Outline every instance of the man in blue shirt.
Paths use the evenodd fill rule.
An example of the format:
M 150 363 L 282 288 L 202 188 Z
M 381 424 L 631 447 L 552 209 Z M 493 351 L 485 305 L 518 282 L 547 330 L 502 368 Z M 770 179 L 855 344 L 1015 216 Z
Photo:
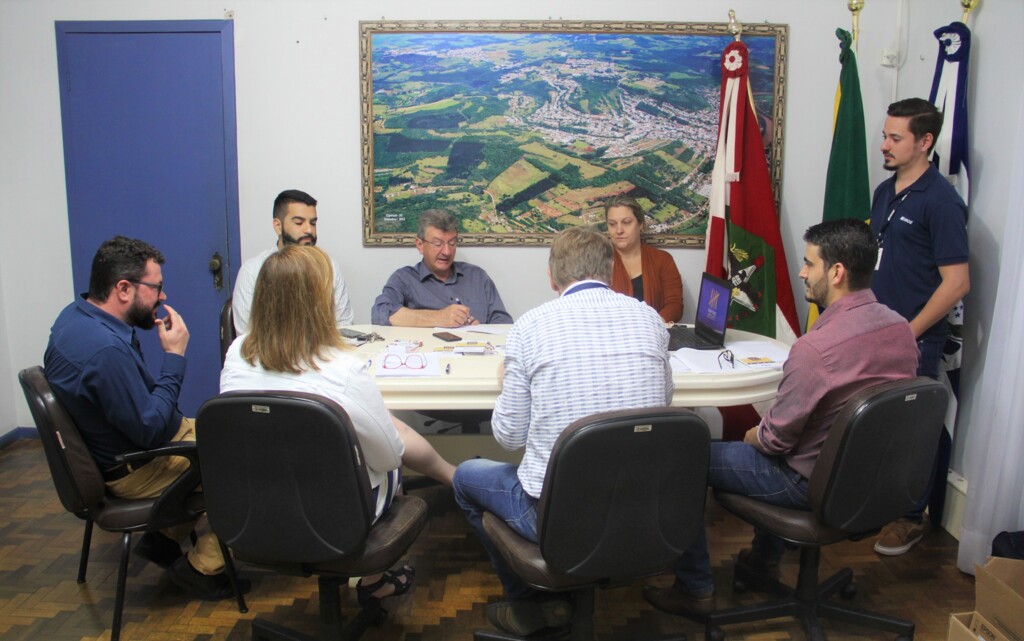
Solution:
M 156 313 L 167 297 L 163 290 L 162 253 L 145 242 L 118 236 L 102 244 L 93 258 L 88 292 L 67 306 L 54 322 L 44 358 L 44 373 L 58 399 L 70 414 L 103 475 L 108 491 L 121 498 L 148 498 L 158 495 L 188 468 L 188 461 L 180 457 L 159 457 L 142 465 L 118 464 L 114 457 L 124 452 L 151 449 L 172 441 L 194 440 L 194 419 L 184 418 L 176 405 L 186 366 L 185 354 L 190 334 L 183 319 L 172 307 L 164 305 L 168 314 L 160 319 Z M 170 571 L 171 580 L 200 598 L 214 600 L 232 597 L 217 539 L 211 532 L 204 533 L 184 557 L 178 542 L 193 526 L 189 525 L 162 533 L 146 533 L 136 548 L 136 552 Z M 164 354 L 157 379 L 147 369 L 135 332 L 156 327 Z
M 892 103 L 885 121 L 881 149 L 885 168 L 895 173 L 876 188 L 872 203 L 871 226 L 879 245 L 879 256 L 871 286 L 878 300 L 899 313 L 908 320 L 917 340 L 919 352 L 918 374 L 938 379 L 941 357 L 947 334 L 947 314 L 970 290 L 966 225 L 967 208 L 955 190 L 929 161 L 932 148 L 943 124 L 943 114 L 927 101 L 917 97 Z M 899 555 L 909 551 L 923 536 L 926 530 L 923 514 L 927 499 L 915 511 L 883 529 L 874 549 L 880 554 Z M 943 483 L 946 466 L 940 462 L 934 482 Z
M 371 312 L 372 324 L 414 327 L 456 327 L 481 323 L 510 324 L 513 318 L 507 313 L 494 283 L 483 269 L 467 263 L 455 261 L 458 239 L 458 220 L 449 212 L 442 210 L 428 210 L 421 213 L 415 246 L 424 258 L 418 264 L 401 268 L 392 274 L 375 302 Z

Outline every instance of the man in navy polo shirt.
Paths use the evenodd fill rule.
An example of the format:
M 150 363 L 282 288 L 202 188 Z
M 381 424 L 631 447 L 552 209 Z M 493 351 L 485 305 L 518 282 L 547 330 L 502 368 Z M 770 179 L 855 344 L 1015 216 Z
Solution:
M 909 320 L 920 350 L 918 374 L 938 379 L 941 357 L 947 334 L 947 314 L 970 290 L 967 233 L 967 208 L 955 190 L 930 162 L 930 154 L 943 122 L 943 115 L 927 100 L 912 98 L 890 104 L 881 147 L 885 168 L 895 173 L 876 188 L 872 202 L 871 227 L 879 243 L 879 258 L 871 285 L 877 299 Z M 922 538 L 926 530 L 923 513 L 927 498 L 915 511 L 884 528 L 874 548 L 879 554 L 896 555 L 905 553 Z M 940 477 L 932 482 L 945 482 Z

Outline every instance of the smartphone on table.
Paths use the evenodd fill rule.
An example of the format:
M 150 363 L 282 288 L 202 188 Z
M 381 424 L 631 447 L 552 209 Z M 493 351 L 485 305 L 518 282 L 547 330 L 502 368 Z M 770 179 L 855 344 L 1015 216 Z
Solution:
M 435 337 L 443 341 L 448 342 L 453 342 L 462 340 L 461 337 L 449 332 L 438 332 L 431 334 Z

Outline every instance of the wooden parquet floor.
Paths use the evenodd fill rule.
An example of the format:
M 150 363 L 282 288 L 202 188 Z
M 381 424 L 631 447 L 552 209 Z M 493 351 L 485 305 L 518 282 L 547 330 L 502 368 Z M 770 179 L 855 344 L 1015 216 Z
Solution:
M 83 523 L 63 510 L 55 494 L 39 441 L 21 440 L 0 451 L 0 639 L 7 641 L 109 641 L 117 566 L 117 535 L 95 530 L 86 584 L 75 583 Z M 500 597 L 501 589 L 478 542 L 474 538 L 448 490 L 438 487 L 416 490 L 430 505 L 430 522 L 407 556 L 417 570 L 417 585 L 406 596 L 386 602 L 390 613 L 384 625 L 370 628 L 363 639 L 406 641 L 470 640 L 474 629 L 487 628 L 484 605 Z M 212 603 L 190 600 L 156 567 L 135 556 L 130 563 L 122 639 L 129 641 L 239 641 L 250 638 L 249 620 L 257 616 L 313 634 L 317 633 L 317 580 L 248 573 L 253 582 L 248 614 L 239 614 L 231 601 Z M 845 566 L 853 567 L 859 591 L 854 600 L 859 606 L 914 619 L 919 641 L 945 640 L 949 613 L 974 609 L 973 578 L 955 569 L 956 540 L 937 529 L 904 557 L 881 558 L 872 551 L 872 540 L 830 546 L 823 551 L 822 575 Z M 639 583 L 598 593 L 596 625 L 598 639 L 628 639 L 685 631 L 693 641 L 703 639 L 702 626 L 655 610 L 642 599 Z M 750 541 L 751 529 L 712 504 L 707 516 L 719 607 L 756 602 L 762 595 L 733 595 L 731 585 L 732 559 Z M 727 627 L 728 638 L 763 641 L 804 639 L 799 624 L 786 618 L 763 623 Z M 893 636 L 841 623 L 826 623 L 826 632 L 835 640 L 889 639 Z M 786 582 L 796 581 L 797 553 L 788 553 L 782 570 Z M 345 589 L 342 602 L 355 605 L 354 595 Z M 667 575 L 653 580 L 670 583 Z

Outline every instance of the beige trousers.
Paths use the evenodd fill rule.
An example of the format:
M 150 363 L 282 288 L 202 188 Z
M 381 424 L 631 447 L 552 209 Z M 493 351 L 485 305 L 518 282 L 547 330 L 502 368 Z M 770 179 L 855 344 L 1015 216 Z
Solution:
M 189 468 L 188 458 L 175 456 L 171 457 L 165 456 L 154 459 L 120 479 L 106 483 L 107 488 L 115 496 L 128 499 L 139 498 L 151 498 L 159 495 L 175 480 Z M 216 536 L 207 529 L 205 515 L 195 524 L 188 524 L 163 530 L 164 534 L 175 540 L 181 541 L 193 528 L 206 530 L 198 536 L 196 544 L 188 551 L 188 561 L 196 570 L 205 575 L 219 574 L 224 568 L 224 561 Z M 170 441 L 195 441 L 195 419 L 183 417 L 178 432 Z

